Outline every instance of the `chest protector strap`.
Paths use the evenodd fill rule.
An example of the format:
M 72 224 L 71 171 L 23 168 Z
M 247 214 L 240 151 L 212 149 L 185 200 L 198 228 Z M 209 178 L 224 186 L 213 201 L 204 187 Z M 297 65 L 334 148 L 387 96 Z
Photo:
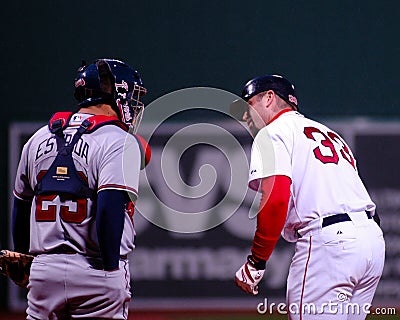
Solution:
M 61 112 L 55 114 L 49 122 L 49 130 L 55 134 L 57 145 L 57 156 L 45 174 L 39 179 L 34 191 L 37 195 L 53 194 L 57 194 L 64 199 L 73 198 L 87 198 L 94 199 L 97 192 L 89 187 L 87 179 L 84 174 L 78 172 L 75 166 L 72 155 L 74 147 L 84 133 L 91 133 L 103 125 L 109 124 L 113 124 L 125 129 L 124 125 L 116 118 L 101 116 L 92 116 L 83 121 L 77 130 L 72 139 L 69 143 L 65 140 L 63 130 L 68 127 L 73 112 Z

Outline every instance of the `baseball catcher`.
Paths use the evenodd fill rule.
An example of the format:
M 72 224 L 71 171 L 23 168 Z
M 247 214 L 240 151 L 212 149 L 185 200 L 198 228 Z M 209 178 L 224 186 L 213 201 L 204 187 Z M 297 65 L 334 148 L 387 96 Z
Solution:
M 53 115 L 48 123 L 33 134 L 23 147 L 15 181 L 12 232 L 15 251 L 33 254 L 34 260 L 29 271 L 29 263 L 22 271 L 12 264 L 4 269 L 15 270 L 15 282 L 25 286 L 29 274 L 27 302 L 27 319 L 74 319 L 78 318 L 93 319 L 128 319 L 128 304 L 131 298 L 128 254 L 135 248 L 135 233 L 133 221 L 134 206 L 138 193 L 140 171 L 149 162 L 151 153 L 148 144 L 136 134 L 144 109 L 144 103 L 139 99 L 147 93 L 139 73 L 122 61 L 113 59 L 99 59 L 90 64 L 83 63 L 79 68 L 74 82 L 77 104 L 74 110 L 57 112 Z M 29 228 L 30 232 L 21 232 Z
M 17 252 L 6 250 L 0 250 L 0 273 L 10 278 L 16 284 L 21 287 L 26 287 L 29 281 L 30 268 L 33 260 L 34 256 Z

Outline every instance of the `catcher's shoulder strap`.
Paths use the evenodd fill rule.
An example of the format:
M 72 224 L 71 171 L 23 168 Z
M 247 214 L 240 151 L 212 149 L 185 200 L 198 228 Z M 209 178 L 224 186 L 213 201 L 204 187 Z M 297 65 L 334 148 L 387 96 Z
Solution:
M 69 124 L 71 118 L 73 114 L 73 112 L 56 112 L 51 118 L 48 124 L 49 130 L 53 133 L 60 132 L 58 131 L 63 131 Z
M 86 130 L 82 133 L 91 133 L 101 127 L 105 125 L 115 125 L 127 132 L 129 128 L 126 124 L 121 121 L 116 117 L 101 115 L 94 115 L 89 117 L 85 120 L 88 124 Z M 81 117 L 81 115 L 70 112 L 56 112 L 51 118 L 48 124 L 48 127 L 51 132 L 56 134 L 58 132 L 65 130 L 70 124 L 71 120 L 75 121 L 75 117 Z
M 48 194 L 59 194 L 59 195 L 77 198 L 94 198 L 96 194 L 94 190 L 90 188 L 86 177 L 82 172 L 78 172 L 73 161 L 72 154 L 74 147 L 83 134 L 90 133 L 105 125 L 115 125 L 126 131 L 129 128 L 117 118 L 108 116 L 96 115 L 90 117 L 82 121 L 73 137 L 68 144 L 64 137 L 64 130 L 69 126 L 74 114 L 71 112 L 58 112 L 52 116 L 49 122 L 48 127 L 50 131 L 55 134 L 57 145 L 57 156 L 47 171 L 39 176 L 37 185 L 35 187 L 35 194 L 41 195 Z

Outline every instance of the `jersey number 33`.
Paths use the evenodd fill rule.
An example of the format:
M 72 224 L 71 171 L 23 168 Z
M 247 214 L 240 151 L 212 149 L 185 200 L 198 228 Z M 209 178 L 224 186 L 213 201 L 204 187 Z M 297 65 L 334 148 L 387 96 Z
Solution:
M 313 149 L 314 156 L 323 163 L 331 163 L 338 164 L 340 158 L 337 151 L 336 152 L 335 143 L 339 146 L 340 156 L 348 162 L 355 170 L 355 161 L 351 152 L 347 145 L 342 138 L 335 133 L 331 131 L 324 133 L 320 129 L 313 127 L 304 127 L 304 133 L 307 138 L 315 141 L 319 140 L 321 145 Z

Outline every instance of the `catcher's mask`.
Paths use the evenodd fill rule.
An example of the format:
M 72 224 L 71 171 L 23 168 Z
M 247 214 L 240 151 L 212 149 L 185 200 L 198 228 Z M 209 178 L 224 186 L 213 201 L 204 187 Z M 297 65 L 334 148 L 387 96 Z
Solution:
M 98 59 L 93 63 L 88 65 L 83 61 L 81 66 L 75 79 L 75 97 L 78 102 L 78 108 L 86 107 L 103 103 L 110 105 L 117 114 L 119 119 L 131 127 L 131 132 L 135 133 L 137 130 L 142 118 L 144 107 L 144 103 L 140 101 L 140 97 L 145 95 L 147 91 L 138 72 L 122 61 L 111 59 Z

